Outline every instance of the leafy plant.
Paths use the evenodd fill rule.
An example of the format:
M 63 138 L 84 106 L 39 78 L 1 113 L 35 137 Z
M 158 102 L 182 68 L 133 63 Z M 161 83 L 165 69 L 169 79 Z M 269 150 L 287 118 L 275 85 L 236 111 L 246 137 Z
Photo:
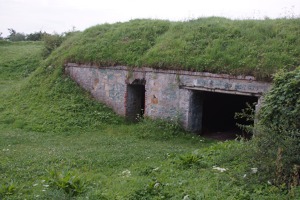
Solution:
M 189 155 L 184 155 L 180 156 L 180 165 L 186 168 L 192 168 L 194 166 L 199 167 L 203 167 L 203 168 L 207 167 L 207 164 L 203 162 L 202 161 L 200 157 L 194 154 L 187 154 Z
M 158 199 L 168 199 L 172 197 L 173 196 L 166 192 L 164 192 L 164 185 L 161 183 L 157 181 L 152 181 L 142 189 L 136 191 L 128 198 L 131 200 L 145 200 L 152 199 L 156 197 Z
M 259 114 L 259 122 L 255 131 L 255 137 L 256 149 L 255 162 L 259 163 L 261 168 L 268 176 L 271 179 L 278 185 L 285 184 L 290 187 L 294 181 L 295 178 L 299 180 L 300 153 L 300 73 L 300 66 L 293 71 L 288 72 L 280 71 L 275 77 L 273 87 L 269 93 L 265 96 L 265 100 Z M 293 177 L 297 174 L 298 177 Z
M 256 103 L 253 103 L 253 105 L 250 105 L 247 101 L 246 106 L 246 108 L 242 109 L 241 112 L 236 112 L 234 118 L 237 119 L 241 119 L 245 121 L 246 122 L 245 124 L 239 123 L 236 124 L 239 128 L 247 133 L 251 134 L 252 136 L 254 127 L 254 121 L 256 116 L 255 111 L 255 107 Z
M 78 175 L 74 172 L 69 170 L 63 170 L 62 172 L 58 172 L 54 170 L 49 172 L 50 177 L 48 180 L 50 186 L 54 188 L 63 190 L 66 193 L 71 196 L 77 196 L 77 195 L 82 193 L 85 192 L 87 183 Z
M 6 182 L 8 183 L 4 183 L 0 184 L 0 198 L 4 198 L 6 196 L 14 194 L 14 193 L 16 189 L 16 188 L 13 182 Z

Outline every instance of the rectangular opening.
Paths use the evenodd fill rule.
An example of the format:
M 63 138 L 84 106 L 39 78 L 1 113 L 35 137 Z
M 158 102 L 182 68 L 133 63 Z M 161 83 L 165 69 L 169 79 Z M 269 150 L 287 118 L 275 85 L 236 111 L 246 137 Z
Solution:
M 145 85 L 134 84 L 131 84 L 127 85 L 127 91 L 126 110 L 126 117 L 131 121 L 138 121 L 139 118 L 143 117 L 145 110 Z
M 242 132 L 235 123 L 245 124 L 250 123 L 242 119 L 235 119 L 235 112 L 241 112 L 242 109 L 246 108 L 246 103 L 252 105 L 258 101 L 258 97 L 252 96 L 237 95 L 222 93 L 202 91 L 191 90 L 192 94 L 191 95 L 190 103 L 189 120 L 188 124 L 190 130 L 201 135 L 211 137 L 218 139 L 222 139 L 223 136 L 225 140 L 226 139 L 234 139 L 238 134 L 242 134 Z

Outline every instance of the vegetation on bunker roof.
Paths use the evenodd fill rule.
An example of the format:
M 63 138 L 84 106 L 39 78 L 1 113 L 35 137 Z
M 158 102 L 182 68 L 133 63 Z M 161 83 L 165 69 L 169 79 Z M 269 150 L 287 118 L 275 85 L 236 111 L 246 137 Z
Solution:
M 147 67 L 163 69 L 174 69 L 218 73 L 223 73 L 235 75 L 252 75 L 259 79 L 270 79 L 274 73 L 280 69 L 284 69 L 291 70 L 300 65 L 300 19 L 296 18 L 290 19 L 285 18 L 279 19 L 251 20 L 233 20 L 217 17 L 212 17 L 180 22 L 173 22 L 161 20 L 138 19 L 122 23 L 96 25 L 88 29 L 81 33 L 75 35 L 64 42 L 59 51 L 59 55 L 63 55 L 64 62 L 91 63 L 101 66 L 110 66 L 123 65 L 131 67 Z

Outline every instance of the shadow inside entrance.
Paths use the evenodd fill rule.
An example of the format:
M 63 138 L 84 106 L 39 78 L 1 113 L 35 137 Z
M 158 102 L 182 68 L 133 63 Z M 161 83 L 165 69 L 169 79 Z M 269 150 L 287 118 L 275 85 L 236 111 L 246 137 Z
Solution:
M 135 84 L 130 84 L 132 85 L 127 85 L 127 90 L 126 109 L 126 116 L 129 121 L 135 122 L 139 120 L 139 118 L 143 117 L 145 108 L 145 85 Z
M 194 132 L 206 137 L 214 139 L 223 140 L 230 140 L 234 139 L 238 137 L 251 138 L 251 135 L 248 134 L 240 129 L 236 124 L 249 125 L 253 124 L 253 122 L 246 121 L 245 119 L 235 119 L 235 113 L 240 112 L 247 107 L 247 104 L 252 105 L 258 101 L 258 98 L 254 96 L 249 96 L 229 94 L 212 92 L 200 91 L 193 91 L 193 92 L 190 104 L 191 108 L 192 108 L 190 113 L 191 128 Z

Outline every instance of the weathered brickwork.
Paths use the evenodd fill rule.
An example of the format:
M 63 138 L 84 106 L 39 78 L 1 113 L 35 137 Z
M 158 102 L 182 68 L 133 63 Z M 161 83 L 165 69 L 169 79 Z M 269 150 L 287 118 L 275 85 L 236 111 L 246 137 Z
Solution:
M 264 93 L 269 90 L 271 84 L 263 82 L 258 82 L 252 77 L 222 75 L 207 73 L 183 71 L 163 70 L 158 70 L 146 68 L 130 69 L 121 66 L 117 67 L 108 67 L 102 68 L 91 65 L 81 65 L 70 63 L 65 66 L 66 73 L 70 75 L 80 86 L 87 90 L 98 100 L 113 108 L 116 113 L 124 116 L 132 111 L 132 106 L 136 104 L 144 110 L 144 116 L 152 118 L 174 119 L 178 117 L 183 126 L 190 130 L 201 130 L 201 124 L 197 124 L 193 118 L 201 120 L 202 104 L 198 104 L 201 102 L 201 91 L 207 91 L 260 97 Z M 143 91 L 144 102 L 141 102 L 141 97 L 135 95 L 140 95 Z M 136 102 L 133 100 L 136 96 Z M 196 100 L 198 103 L 194 104 Z

